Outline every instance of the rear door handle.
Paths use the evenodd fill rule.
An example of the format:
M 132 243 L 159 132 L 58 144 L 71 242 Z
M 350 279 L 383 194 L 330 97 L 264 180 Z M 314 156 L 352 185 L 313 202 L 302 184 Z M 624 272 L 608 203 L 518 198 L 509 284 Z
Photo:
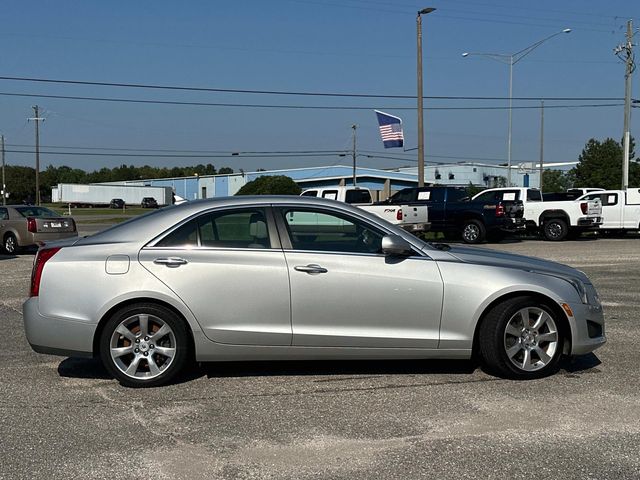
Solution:
M 153 262 L 154 264 L 163 265 L 171 268 L 175 268 L 188 263 L 185 259 L 177 257 L 164 257 L 160 258 L 156 258 Z
M 303 272 L 311 274 L 327 273 L 328 271 L 327 269 L 320 266 L 316 264 L 308 264 L 310 265 L 302 266 L 296 266 L 293 268 L 297 271 Z

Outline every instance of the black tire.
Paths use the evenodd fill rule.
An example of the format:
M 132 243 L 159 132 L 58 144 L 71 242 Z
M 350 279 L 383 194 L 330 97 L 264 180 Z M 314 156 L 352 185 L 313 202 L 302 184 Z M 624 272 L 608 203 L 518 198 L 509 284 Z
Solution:
M 19 253 L 20 249 L 17 239 L 13 233 L 9 232 L 4 236 L 2 245 L 4 250 L 7 254 L 12 255 Z
M 478 342 L 480 357 L 488 371 L 500 377 L 523 380 L 545 377 L 556 372 L 563 348 L 564 334 L 564 324 L 562 319 L 547 305 L 532 297 L 522 296 L 507 300 L 493 307 L 485 316 L 480 327 Z M 514 325 L 523 317 L 520 312 L 526 312 L 526 316 L 529 320 L 529 327 L 535 327 L 536 316 L 542 312 L 546 314 L 544 323 L 539 330 L 532 331 L 523 326 L 521 336 L 513 335 Z M 543 338 L 555 335 L 556 341 L 542 340 Z M 527 361 L 526 350 L 529 350 Z
M 484 242 L 486 238 L 486 229 L 483 223 L 475 219 L 471 219 L 466 221 L 463 226 L 461 236 L 463 241 L 468 244 L 478 244 Z
M 561 241 L 565 239 L 568 233 L 568 227 L 566 221 L 558 218 L 550 219 L 544 221 L 543 228 L 543 235 L 546 240 L 551 241 Z
M 142 387 L 154 387 L 166 384 L 175 378 L 184 368 L 190 357 L 190 347 L 189 334 L 184 320 L 171 310 L 153 303 L 140 303 L 125 307 L 114 313 L 104 326 L 99 339 L 99 349 L 100 357 L 107 371 L 124 386 L 137 388 Z M 124 326 L 136 339 L 115 333 L 118 326 Z M 112 354 L 118 349 L 128 349 L 132 352 L 117 357 L 117 361 Z M 142 316 L 147 316 L 147 335 L 143 335 Z M 170 333 L 160 333 L 161 336 L 154 339 L 154 334 L 167 326 Z M 130 375 L 125 372 L 127 366 L 135 366 Z M 171 357 L 159 351 L 172 352 Z

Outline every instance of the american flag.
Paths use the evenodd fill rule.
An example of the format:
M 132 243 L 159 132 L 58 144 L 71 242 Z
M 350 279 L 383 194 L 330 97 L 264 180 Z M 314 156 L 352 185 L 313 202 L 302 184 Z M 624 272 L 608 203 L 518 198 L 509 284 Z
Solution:
M 382 138 L 383 144 L 385 148 L 399 147 L 403 147 L 404 139 L 402 128 L 402 123 L 401 119 L 383 112 L 375 110 L 378 120 L 380 133 Z

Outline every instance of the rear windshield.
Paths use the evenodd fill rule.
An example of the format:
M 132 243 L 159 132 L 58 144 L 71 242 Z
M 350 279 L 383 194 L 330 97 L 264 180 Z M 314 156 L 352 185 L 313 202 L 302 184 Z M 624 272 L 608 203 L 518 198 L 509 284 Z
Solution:
M 32 206 L 26 206 L 22 207 L 14 207 L 16 211 L 17 211 L 24 217 L 46 218 L 55 217 L 60 217 L 60 214 L 53 211 L 44 207 Z
M 372 199 L 369 190 L 347 190 L 345 197 L 345 202 L 350 204 L 359 203 L 370 203 Z

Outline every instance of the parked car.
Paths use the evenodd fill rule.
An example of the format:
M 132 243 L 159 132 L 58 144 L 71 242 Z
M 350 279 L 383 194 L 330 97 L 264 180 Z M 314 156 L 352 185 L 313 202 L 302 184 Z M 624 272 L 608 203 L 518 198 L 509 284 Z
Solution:
M 525 229 L 522 202 L 517 200 L 505 201 L 493 197 L 476 200 L 470 200 L 466 188 L 462 187 L 426 186 L 427 187 L 406 188 L 396 192 L 393 196 L 378 204 L 383 205 L 407 204 L 411 206 L 427 206 L 429 210 L 429 219 L 431 223 L 431 231 L 444 233 L 446 238 L 460 238 L 466 243 L 472 244 L 483 243 L 488 237 L 497 239 L 507 232 L 517 232 Z
M 73 356 L 100 356 L 107 370 L 123 384 L 136 387 L 161 385 L 173 379 L 191 358 L 200 361 L 336 359 L 468 358 L 477 353 L 490 371 L 502 376 L 528 380 L 553 373 L 562 354 L 579 355 L 593 351 L 605 342 L 604 317 L 596 290 L 583 272 L 554 262 L 488 250 L 428 243 L 370 213 L 341 202 L 308 197 L 276 196 L 239 196 L 191 202 L 154 211 L 91 236 L 42 247 L 35 258 L 29 299 L 22 305 L 26 336 L 35 352 Z M 321 228 L 312 229 L 306 216 L 315 215 Z M 299 212 L 306 215 L 302 225 L 295 221 Z
M 155 198 L 153 197 L 144 197 L 141 202 L 141 207 L 144 208 L 158 208 L 158 204 Z
M 18 253 L 21 248 L 40 244 L 46 242 L 78 236 L 74 220 L 68 217 L 64 217 L 48 208 L 30 205 L 9 205 L 0 207 L 0 237 L 4 251 L 10 254 Z
M 123 199 L 119 198 L 115 198 L 110 201 L 109 207 L 113 209 L 123 209 L 125 206 L 125 202 Z

